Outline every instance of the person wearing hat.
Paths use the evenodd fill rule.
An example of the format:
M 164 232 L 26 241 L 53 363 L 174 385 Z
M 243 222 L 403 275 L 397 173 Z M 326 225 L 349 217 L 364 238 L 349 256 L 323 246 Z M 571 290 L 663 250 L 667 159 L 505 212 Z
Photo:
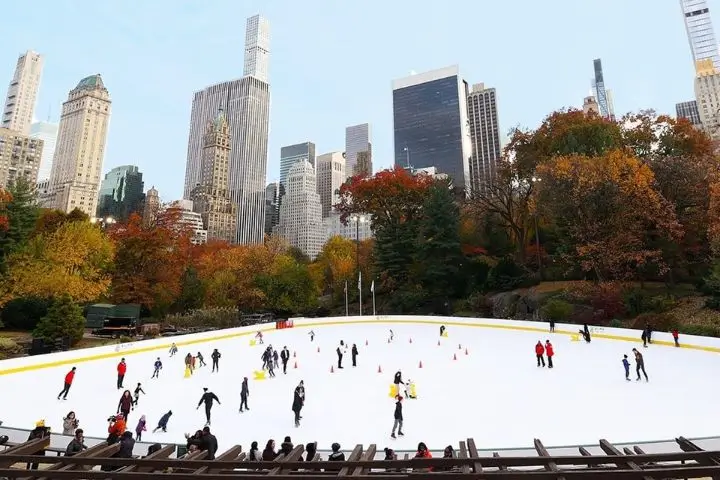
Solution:
M 211 423 L 211 410 L 214 400 L 221 404 L 220 400 L 214 393 L 209 391 L 206 386 L 203 390 L 203 394 L 198 404 L 196 409 L 199 409 L 202 404 L 205 403 L 206 426 L 209 426 Z
M 44 438 L 50 435 L 50 428 L 45 426 L 45 419 L 36 422 L 35 427 L 29 434 L 28 441 Z M 39 463 L 28 463 L 26 467 L 27 470 L 37 470 L 39 466 Z M 28 453 L 34 455 L 39 455 L 44 456 L 46 453 L 44 449 L 36 452 Z

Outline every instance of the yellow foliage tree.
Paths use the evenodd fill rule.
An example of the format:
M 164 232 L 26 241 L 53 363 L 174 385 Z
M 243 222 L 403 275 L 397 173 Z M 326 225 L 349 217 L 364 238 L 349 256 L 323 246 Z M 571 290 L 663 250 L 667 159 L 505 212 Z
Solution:
M 8 271 L 3 283 L 0 295 L 0 302 L 5 303 L 11 299 L 24 296 L 55 297 L 67 294 L 76 302 L 87 302 L 95 300 L 106 294 L 110 286 L 111 278 L 108 272 L 113 260 L 114 252 L 114 245 L 101 229 L 88 222 L 71 222 L 63 225 L 51 234 L 37 236 L 31 239 L 26 247 L 8 258 Z
M 354 285 L 358 281 L 355 277 L 356 273 L 356 263 L 357 247 L 354 242 L 346 238 L 339 236 L 333 236 L 327 241 L 315 262 L 311 270 L 315 272 L 314 276 L 320 279 L 322 290 L 331 294 L 337 299 L 341 298 L 344 294 L 345 282 L 347 281 L 349 285 Z

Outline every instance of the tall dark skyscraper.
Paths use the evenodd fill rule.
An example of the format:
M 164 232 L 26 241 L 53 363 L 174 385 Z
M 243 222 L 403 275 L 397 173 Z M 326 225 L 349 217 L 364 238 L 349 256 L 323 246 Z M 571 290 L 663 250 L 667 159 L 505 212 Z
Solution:
M 593 86 L 593 91 L 600 110 L 600 115 L 605 118 L 613 120 L 615 119 L 614 112 L 614 106 L 610 94 L 605 85 L 601 59 L 594 59 L 594 76 L 592 84 Z
M 143 214 L 145 196 L 142 175 L 137 166 L 126 165 L 113 168 L 107 173 L 100 186 L 96 216 L 100 218 L 112 217 L 117 221 L 125 221 L 133 213 Z
M 676 104 L 676 114 L 677 118 L 685 118 L 689 120 L 693 125 L 697 126 L 701 126 L 702 124 L 698 107 L 697 103 L 694 99 L 693 101 L 682 102 Z
M 502 155 L 498 117 L 496 92 L 494 88 L 485 88 L 483 83 L 473 85 L 468 98 L 468 115 L 471 141 L 472 145 L 472 157 L 470 163 L 470 174 L 472 191 L 477 192 L 481 191 L 492 182 L 496 175 L 497 165 Z
M 472 153 L 467 109 L 468 85 L 460 76 L 458 66 L 453 66 L 411 76 L 393 81 L 394 158 L 395 166 L 418 168 L 436 167 L 438 173 L 448 174 L 456 187 L 466 189 L 470 188 L 470 160 Z
M 290 168 L 296 163 L 301 161 L 306 160 L 314 167 L 316 158 L 316 145 L 312 142 L 305 142 L 297 144 L 281 147 L 280 162 L 279 198 L 287 192 L 287 185 L 286 183 Z

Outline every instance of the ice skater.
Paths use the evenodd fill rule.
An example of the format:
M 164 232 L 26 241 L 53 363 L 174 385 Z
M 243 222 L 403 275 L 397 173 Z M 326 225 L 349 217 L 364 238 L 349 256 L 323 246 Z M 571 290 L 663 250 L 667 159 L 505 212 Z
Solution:
M 404 436 L 404 433 L 402 432 L 403 424 L 402 401 L 402 396 L 397 394 L 394 414 L 394 422 L 391 435 L 391 438 L 396 439 L 396 429 L 399 436 Z
M 440 328 L 440 336 L 443 337 L 444 333 L 446 329 L 447 328 L 443 325 L 441 325 Z
M 261 356 L 262 361 L 263 359 L 263 364 L 262 369 L 264 370 L 268 369 L 268 364 L 272 361 L 271 356 L 271 348 L 269 347 L 264 350 L 262 355 Z
M 537 367 L 544 367 L 546 366 L 544 358 L 545 349 L 542 344 L 539 340 L 535 346 L 535 350 L 537 361 Z
M 178 349 L 175 343 L 173 342 L 169 351 L 170 357 L 174 356 L 178 351 Z
M 356 359 L 358 355 L 358 350 L 356 344 L 353 344 L 351 351 L 352 366 L 355 367 L 357 366 L 356 361 Z
M 279 368 L 279 355 L 277 351 L 278 350 L 273 349 L 273 353 L 272 358 L 273 358 L 274 368 L 277 369 Z
M 159 356 L 157 359 L 154 364 L 154 370 L 153 374 L 151 378 L 159 378 L 159 373 L 163 366 Z
M 209 426 L 211 423 L 211 411 L 214 400 L 220 405 L 221 403 L 218 397 L 214 393 L 209 391 L 206 386 L 203 390 L 203 394 L 198 404 L 196 409 L 199 409 L 202 404 L 205 403 L 206 426 Z
M 192 354 L 188 353 L 185 358 L 185 362 L 186 370 L 189 370 L 191 375 L 193 374 L 193 369 L 194 371 L 193 364 L 193 359 Z
M 390 329 L 389 332 L 389 343 L 393 341 L 394 339 L 394 333 L 392 329 Z
M 212 372 L 216 372 L 217 370 L 219 373 L 219 360 L 221 357 L 221 355 L 217 348 L 215 349 L 214 349 L 211 355 L 212 363 Z
M 548 339 L 547 341 L 546 339 L 545 350 L 548 360 L 548 368 L 552 369 L 553 367 L 553 362 L 554 350 L 553 346 Z
M 308 334 L 309 334 L 311 342 L 313 342 L 314 341 L 315 333 L 312 329 Z
M 644 375 L 646 382 L 649 381 L 648 376 L 645 370 L 644 364 L 644 360 L 643 356 L 637 349 L 633 348 L 633 352 L 635 356 L 636 367 L 636 371 L 637 375 L 636 381 L 640 381 L 641 377 L 640 372 Z
M 282 362 L 283 374 L 286 374 L 287 369 L 287 365 L 290 357 L 290 353 L 286 346 L 284 346 L 282 351 L 281 352 L 280 357 Z
M 415 386 L 414 382 L 410 379 L 408 379 L 405 385 L 405 397 L 411 399 L 416 399 L 415 390 Z
M 241 389 L 241 402 L 239 412 L 243 412 L 245 410 L 249 410 L 247 401 L 249 396 L 248 378 L 244 377 L 242 382 Z
M 117 389 L 119 390 L 123 388 L 123 383 L 125 375 L 127 370 L 127 366 L 125 360 L 125 358 L 122 358 L 120 362 L 117 366 Z
M 257 344 L 264 344 L 263 337 L 263 335 L 261 331 L 258 331 L 255 337 Z
M 400 396 L 400 384 L 405 385 L 405 381 L 404 383 L 402 379 L 402 374 L 400 370 L 399 370 L 395 373 L 393 381 L 395 388 L 396 395 Z
M 579 332 L 583 337 L 587 344 L 591 342 L 591 336 L 590 331 L 587 324 L 584 324 L 583 328 L 584 329 Z
M 205 361 L 204 363 L 204 358 L 200 351 L 198 352 L 196 357 L 199 362 L 199 367 L 207 366 L 206 365 Z
M 64 384 L 63 388 L 57 397 L 58 401 L 62 395 L 64 401 L 66 400 L 70 389 L 74 380 L 75 373 L 76 371 L 76 367 L 72 367 L 72 368 L 66 375 L 64 379 Z
M 303 382 L 301 381 L 294 391 L 293 401 L 292 406 L 292 410 L 294 414 L 294 421 L 295 427 L 299 427 L 301 418 L 301 411 L 304 405 L 304 391 Z
M 135 390 L 134 389 L 133 409 L 138 405 L 139 398 L 141 394 L 145 394 L 145 393 L 141 386 L 141 383 L 138 383 Z
M 625 377 L 626 381 L 630 381 L 630 363 L 628 360 L 628 356 L 624 354 L 622 362 L 625 372 Z
M 675 346 L 677 347 L 681 346 L 679 344 L 679 333 L 677 328 L 676 328 L 671 331 L 672 337 L 673 337 Z
M 126 422 L 128 421 L 129 414 L 133 407 L 133 399 L 130 390 L 125 390 L 122 395 L 119 401 L 117 411 L 119 415 L 121 412 Z
M 647 341 L 648 344 L 652 344 L 652 336 L 653 330 L 652 326 L 648 323 L 647 322 L 645 329 Z
M 550 319 L 549 322 L 549 331 L 550 333 L 554 333 L 555 331 L 555 323 L 554 319 Z
M 339 345 L 336 350 L 336 352 L 338 357 L 337 368 L 339 369 L 343 369 L 342 363 L 344 352 L 345 354 L 346 348 L 346 347 L 343 340 L 341 340 Z
M 146 416 L 142 415 L 137 425 L 135 430 L 136 436 L 136 441 L 141 442 L 142 440 L 142 433 L 147 430 L 146 421 Z
M 172 411 L 170 410 L 159 419 L 157 426 L 153 431 L 154 434 L 157 430 L 162 430 L 163 432 L 167 432 L 167 425 L 169 420 L 172 415 Z

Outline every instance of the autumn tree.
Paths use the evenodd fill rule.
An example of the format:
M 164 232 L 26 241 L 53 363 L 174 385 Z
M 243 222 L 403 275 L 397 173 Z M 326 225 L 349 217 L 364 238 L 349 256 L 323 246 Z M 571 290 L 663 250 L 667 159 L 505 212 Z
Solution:
M 62 211 L 53 209 L 44 209 L 40 209 L 32 235 L 47 234 L 52 233 L 57 230 L 60 226 L 68 222 L 90 222 L 90 217 L 78 208 L 73 209 L 69 214 Z
M 355 243 L 349 239 L 339 236 L 333 236 L 326 242 L 311 268 L 318 271 L 322 284 L 322 290 L 331 294 L 334 300 L 339 301 L 343 299 L 345 284 L 347 282 L 352 285 L 356 280 L 356 260 L 357 252 Z
M 112 278 L 111 299 L 117 303 L 135 303 L 143 305 L 157 313 L 164 313 L 176 300 L 182 291 L 183 274 L 190 261 L 190 239 L 188 233 L 181 228 L 177 228 L 172 221 L 161 221 L 157 226 L 144 226 L 139 214 L 131 214 L 126 224 L 116 224 L 109 232 L 117 248 L 114 271 Z
M 2 287 L 0 299 L 3 303 L 13 298 L 31 296 L 46 298 L 68 295 L 74 302 L 87 302 L 92 301 L 106 294 L 110 285 L 109 271 L 112 265 L 114 250 L 113 244 L 103 231 L 90 223 L 73 222 L 64 224 L 54 232 L 50 234 L 33 237 L 26 246 L 8 257 L 7 264 L 7 275 Z
M 650 168 L 636 157 L 621 150 L 615 150 L 597 157 L 574 155 L 554 158 L 539 166 L 537 171 L 541 178 L 538 200 L 545 214 L 553 218 L 567 246 L 564 257 L 585 272 L 591 272 L 597 280 L 629 279 L 637 276 L 637 270 L 653 263 L 661 273 L 666 270 L 661 249 L 649 245 L 649 236 L 677 240 L 682 233 L 670 203 L 655 189 L 655 178 Z
M 9 227 L 9 221 L 7 209 L 8 204 L 12 201 L 12 194 L 7 190 L 1 187 L 0 188 L 0 235 L 4 235 Z

